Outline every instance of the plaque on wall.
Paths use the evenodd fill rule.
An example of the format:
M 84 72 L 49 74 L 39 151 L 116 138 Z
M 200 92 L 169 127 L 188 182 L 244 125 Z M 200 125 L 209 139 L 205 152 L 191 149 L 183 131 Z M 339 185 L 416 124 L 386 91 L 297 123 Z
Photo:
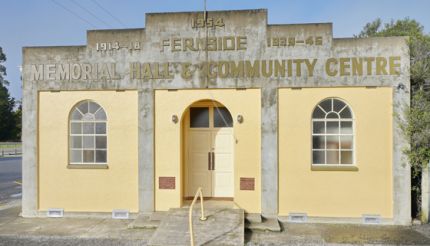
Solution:
M 255 178 L 249 178 L 241 177 L 240 180 L 240 190 L 255 190 Z
M 159 189 L 175 189 L 175 177 L 159 177 Z

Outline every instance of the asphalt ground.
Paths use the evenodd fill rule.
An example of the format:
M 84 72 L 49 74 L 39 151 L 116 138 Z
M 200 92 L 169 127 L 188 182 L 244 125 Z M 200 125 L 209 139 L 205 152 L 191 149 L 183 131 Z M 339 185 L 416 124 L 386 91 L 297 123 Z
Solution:
M 21 199 L 21 195 L 22 169 L 22 157 L 2 157 L 0 160 L 0 205 L 19 199 Z

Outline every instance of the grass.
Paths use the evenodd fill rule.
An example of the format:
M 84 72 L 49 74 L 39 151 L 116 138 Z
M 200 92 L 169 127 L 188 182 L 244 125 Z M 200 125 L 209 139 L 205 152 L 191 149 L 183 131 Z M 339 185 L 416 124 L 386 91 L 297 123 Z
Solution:
M 0 141 L 0 149 L 8 149 L 21 148 L 22 144 L 20 143 L 15 143 L 17 144 L 11 143 L 1 143 Z
M 23 144 L 0 144 L 0 149 L 8 149 L 21 148 L 21 145 Z

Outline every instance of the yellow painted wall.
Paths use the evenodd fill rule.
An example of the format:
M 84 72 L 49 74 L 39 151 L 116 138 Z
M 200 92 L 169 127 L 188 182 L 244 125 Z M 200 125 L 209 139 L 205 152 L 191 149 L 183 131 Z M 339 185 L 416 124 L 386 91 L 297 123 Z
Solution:
M 39 210 L 43 211 L 49 208 L 62 208 L 66 211 L 87 212 L 110 212 L 114 209 L 127 209 L 131 212 L 138 212 L 138 154 L 137 150 L 138 138 L 138 97 L 136 91 L 127 91 L 123 92 L 109 91 L 62 91 L 57 93 L 45 92 L 39 92 L 39 126 L 38 130 L 39 150 Z M 93 100 L 102 106 L 106 112 L 108 121 L 107 126 L 107 142 L 108 146 L 107 159 L 108 169 L 68 169 L 68 121 L 69 113 L 75 104 L 86 99 Z
M 377 214 L 387 218 L 393 218 L 392 195 L 392 100 L 392 88 L 304 88 L 300 90 L 284 89 L 279 89 L 279 215 L 287 215 L 291 212 L 303 212 L 311 216 L 338 217 L 360 217 L 364 214 Z M 311 115 L 314 108 L 319 102 L 328 97 L 339 97 L 349 104 L 353 112 L 355 120 L 355 158 L 358 171 L 311 171 Z
M 234 89 L 213 89 L 209 90 L 181 90 L 175 91 L 157 90 L 155 94 L 155 206 L 157 211 L 164 211 L 170 208 L 180 207 L 182 202 L 182 183 L 181 147 L 181 124 L 184 113 L 190 105 L 197 101 L 206 99 L 218 101 L 229 109 L 234 121 L 234 136 L 237 141 L 234 152 L 234 177 L 235 181 L 234 194 L 234 201 L 248 212 L 257 213 L 261 211 L 261 179 L 260 174 L 261 168 L 260 164 L 261 156 L 261 97 L 259 89 L 236 90 Z M 240 177 L 255 177 L 255 191 L 240 191 L 239 184 Z M 172 190 L 164 189 L 159 189 L 159 177 L 172 177 L 176 177 L 176 189 Z M 245 121 L 241 124 L 237 123 L 236 119 L 238 114 L 243 115 Z M 172 121 L 172 115 L 178 115 L 179 121 L 176 125 Z

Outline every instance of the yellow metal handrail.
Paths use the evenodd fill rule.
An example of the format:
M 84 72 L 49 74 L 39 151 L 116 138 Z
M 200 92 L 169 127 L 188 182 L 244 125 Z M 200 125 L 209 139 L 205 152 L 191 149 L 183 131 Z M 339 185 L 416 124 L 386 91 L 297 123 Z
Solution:
M 207 219 L 204 215 L 203 200 L 202 189 L 200 186 L 197 190 L 193 200 L 191 204 L 190 203 L 189 214 L 189 224 L 190 242 L 191 246 L 194 246 L 194 236 L 193 232 L 192 215 L 193 207 L 198 197 L 198 195 L 200 196 L 201 206 L 201 215 L 200 219 L 201 221 L 205 221 Z

